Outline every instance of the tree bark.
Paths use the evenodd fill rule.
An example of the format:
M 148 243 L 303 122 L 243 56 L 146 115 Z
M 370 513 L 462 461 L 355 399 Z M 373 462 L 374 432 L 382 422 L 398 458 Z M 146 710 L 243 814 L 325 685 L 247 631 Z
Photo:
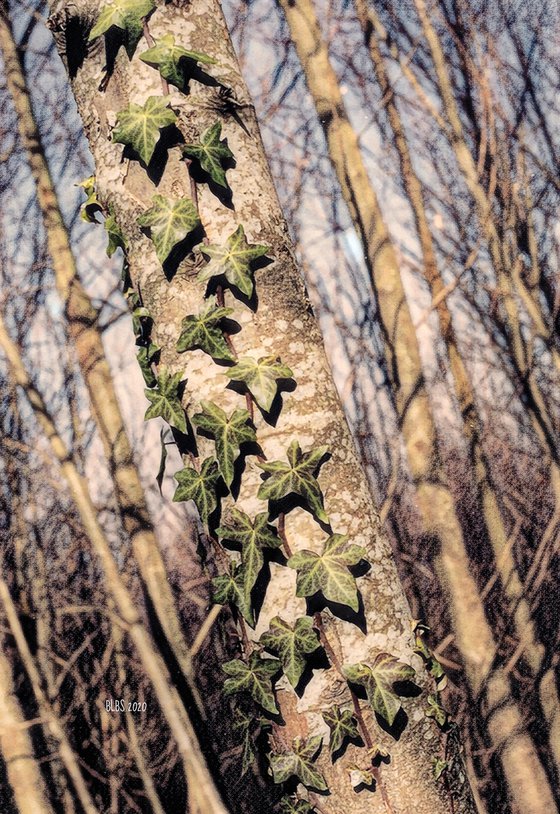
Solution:
M 512 696 L 508 677 L 503 668 L 495 666 L 496 645 L 472 572 L 454 502 L 439 460 L 436 431 L 421 363 L 418 343 L 393 245 L 361 155 L 357 137 L 349 120 L 313 5 L 310 0 L 279 0 L 287 21 L 327 143 L 330 158 L 356 230 L 362 241 L 367 266 L 378 306 L 385 343 L 385 355 L 423 526 L 424 534 L 437 541 L 439 552 L 436 561 L 438 575 L 447 595 L 457 644 L 463 659 L 467 681 L 476 700 L 485 699 L 488 732 L 500 756 L 510 795 L 522 812 L 546 812 L 555 803 L 545 773 L 530 736 L 523 726 L 521 713 Z
M 370 662 L 380 649 L 420 666 L 411 652 L 409 613 L 387 541 L 379 532 L 376 515 L 327 365 L 321 337 L 295 265 L 285 223 L 269 173 L 254 113 L 239 70 L 219 4 L 214 0 L 176 1 L 159 6 L 149 21 L 150 38 L 171 33 L 182 46 L 207 53 L 218 61 L 220 83 L 232 89 L 239 106 L 222 119 L 223 132 L 237 164 L 226 173 L 232 192 L 232 207 L 224 206 L 205 184 L 195 186 L 201 220 L 209 242 L 221 242 L 242 223 L 249 241 L 269 245 L 274 264 L 256 272 L 258 307 L 252 311 L 225 293 L 226 300 L 242 330 L 232 338 L 239 357 L 276 355 L 295 372 L 296 390 L 284 394 L 281 414 L 273 420 L 253 410 L 258 440 L 268 460 L 283 459 L 289 443 L 297 437 L 304 451 L 326 443 L 333 456 L 321 470 L 320 481 L 333 530 L 365 546 L 372 568 L 359 582 L 364 602 L 363 617 L 356 625 L 323 611 L 320 619 L 337 663 Z M 173 199 L 188 198 L 194 190 L 178 149 L 170 149 L 161 179 L 156 187 L 136 161 L 121 165 L 122 147 L 109 141 L 109 124 L 126 105 L 162 93 L 158 73 L 138 59 L 142 44 L 130 62 L 121 51 L 112 73 L 105 78 L 103 47 L 94 47 L 71 83 L 96 163 L 98 194 L 103 202 L 112 204 L 127 240 L 131 276 L 154 320 L 153 338 L 162 348 L 161 361 L 171 372 L 181 371 L 189 381 L 184 401 L 196 413 L 201 398 L 215 402 L 228 413 L 241 402 L 238 393 L 225 387 L 227 379 L 200 349 L 182 357 L 175 351 L 182 317 L 198 312 L 207 286 L 197 282 L 188 258 L 168 282 L 151 244 L 135 223 L 156 191 Z M 391 765 L 379 776 L 380 795 L 355 794 L 343 766 L 353 760 L 368 765 L 363 753 L 351 744 L 342 760 L 332 763 L 326 749 L 328 730 L 320 714 L 321 704 L 331 702 L 339 692 L 343 704 L 351 701 L 347 686 L 334 668 L 316 671 L 299 699 L 286 682 L 280 684 L 277 694 L 285 725 L 273 727 L 276 745 L 290 748 L 293 736 L 322 735 L 325 743 L 317 762 L 332 792 L 319 800 L 323 814 L 356 814 L 406 810 L 437 814 L 450 811 L 449 794 L 432 778 L 431 759 L 440 748 L 418 700 L 404 701 L 410 721 L 398 743 L 377 727 L 370 711 L 362 710 L 368 727 L 376 728 L 375 736 L 391 750 Z M 250 650 L 277 614 L 291 624 L 305 612 L 305 602 L 295 596 L 295 572 L 272 562 L 270 581 L 255 631 L 246 630 L 246 650 Z M 187 100 L 172 99 L 181 109 L 180 128 L 187 142 L 216 120 L 216 91 L 194 82 Z M 285 534 L 291 549 L 321 550 L 326 532 L 299 506 L 285 515 Z M 247 461 L 236 505 L 252 517 L 266 506 L 254 496 L 261 482 L 257 468 Z M 59 4 L 64 24 L 77 17 L 90 28 L 92 7 L 84 1 Z M 463 786 L 456 801 L 456 812 L 470 811 L 470 792 Z M 197 438 L 198 451 L 207 455 L 211 445 L 203 438 Z

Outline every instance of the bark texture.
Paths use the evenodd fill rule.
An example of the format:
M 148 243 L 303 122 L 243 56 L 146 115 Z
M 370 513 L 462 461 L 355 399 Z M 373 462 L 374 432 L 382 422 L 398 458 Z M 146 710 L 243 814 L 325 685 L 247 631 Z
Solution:
M 466 677 L 477 703 L 482 700 L 493 745 L 500 756 L 510 795 L 522 811 L 543 813 L 555 804 L 545 772 L 530 736 L 524 727 L 522 714 L 512 696 L 508 675 L 503 668 L 494 665 L 496 645 L 470 565 L 458 516 L 439 458 L 436 431 L 421 363 L 418 343 L 395 252 L 375 191 L 369 180 L 356 135 L 349 120 L 313 4 L 310 0 L 280 0 L 327 143 L 329 154 L 353 222 L 361 241 L 380 315 L 385 345 L 385 356 L 419 508 L 424 532 L 437 545 L 436 570 L 447 595 L 457 644 L 463 659 Z M 431 284 L 440 294 L 434 256 L 422 214 L 422 195 L 413 175 L 408 151 L 399 132 L 399 148 L 409 194 L 413 201 Z M 447 341 L 453 336 L 449 312 L 441 300 L 439 316 Z M 463 389 L 466 384 L 464 368 L 458 369 L 459 355 L 454 351 L 455 372 Z M 393 106 L 390 112 L 392 126 L 398 130 L 397 109 Z M 378 81 L 386 85 L 386 79 L 377 61 Z M 484 482 L 483 461 L 479 458 L 478 476 Z M 493 507 L 487 499 L 484 507 L 489 511 Z
M 357 617 L 344 621 L 325 611 L 323 625 L 339 663 L 371 662 L 377 652 L 384 650 L 419 668 L 419 682 L 425 684 L 419 660 L 412 653 L 409 611 L 386 539 L 379 532 L 377 518 L 326 362 L 322 340 L 294 261 L 286 227 L 266 162 L 256 120 L 239 70 L 219 4 L 213 0 L 177 1 L 159 5 L 149 22 L 150 35 L 157 39 L 170 32 L 182 46 L 209 54 L 219 62 L 213 72 L 244 106 L 222 121 L 223 133 L 235 156 L 236 166 L 228 172 L 233 204 L 226 206 L 204 185 L 197 186 L 200 217 L 210 242 L 221 243 L 242 223 L 249 241 L 270 246 L 274 264 L 256 272 L 258 307 L 254 311 L 226 294 L 226 301 L 242 330 L 233 337 L 238 356 L 278 355 L 294 371 L 295 391 L 284 393 L 281 414 L 268 421 L 255 410 L 255 422 L 260 445 L 269 460 L 283 459 L 289 443 L 296 438 L 304 450 L 326 443 L 333 455 L 321 470 L 320 481 L 333 531 L 350 535 L 351 541 L 365 546 L 372 569 L 358 580 L 365 606 Z M 216 365 L 200 349 L 181 356 L 175 349 L 183 317 L 199 312 L 206 286 L 200 283 L 188 257 L 169 282 L 151 244 L 136 222 L 156 191 L 175 200 L 192 195 L 189 176 L 176 148 L 169 150 L 157 188 L 137 161 L 122 163 L 122 147 L 108 138 L 117 113 L 132 102 L 143 104 L 147 97 L 162 93 L 159 74 L 137 58 L 147 44 L 141 44 L 130 62 L 121 49 L 110 75 L 105 76 L 105 55 L 101 42 L 92 49 L 71 82 L 96 164 L 98 194 L 103 202 L 112 204 L 128 242 L 131 277 L 154 321 L 153 337 L 162 349 L 161 363 L 188 379 L 184 403 L 195 413 L 201 398 L 215 402 L 228 412 L 245 403 Z M 294 735 L 322 734 L 325 745 L 317 763 L 333 792 L 319 800 L 323 814 L 367 814 L 387 813 L 387 802 L 381 794 L 355 793 L 349 784 L 346 766 L 352 762 L 364 763 L 364 753 L 350 745 L 343 759 L 332 764 L 326 749 L 328 730 L 319 712 L 333 703 L 349 702 L 346 686 L 335 669 L 316 670 L 300 699 L 282 679 L 277 695 L 286 725 L 274 728 L 275 743 L 289 747 Z M 370 712 L 363 712 L 376 738 L 390 750 L 392 763 L 381 772 L 384 789 L 394 811 L 438 814 L 452 810 L 448 792 L 432 778 L 431 760 L 440 750 L 437 734 L 423 714 L 423 698 L 403 701 L 410 721 L 398 743 L 377 726 Z M 291 623 L 306 612 L 305 601 L 295 597 L 295 571 L 271 562 L 271 577 L 255 631 L 248 632 L 254 642 L 278 614 Z M 171 97 L 173 105 L 181 111 L 180 127 L 186 141 L 192 141 L 215 120 L 216 89 L 193 82 L 188 98 Z M 286 514 L 286 535 L 292 550 L 321 548 L 327 534 L 304 509 L 298 507 Z M 261 481 L 258 468 L 248 459 L 236 505 L 252 517 L 267 506 L 255 497 Z M 91 25 L 91 5 L 84 1 L 59 4 L 54 24 L 64 25 L 77 16 Z M 470 795 L 461 776 L 455 798 L 455 812 L 471 811 Z M 386 240 L 370 235 L 377 251 L 386 252 Z M 208 441 L 196 439 L 202 456 L 210 452 Z

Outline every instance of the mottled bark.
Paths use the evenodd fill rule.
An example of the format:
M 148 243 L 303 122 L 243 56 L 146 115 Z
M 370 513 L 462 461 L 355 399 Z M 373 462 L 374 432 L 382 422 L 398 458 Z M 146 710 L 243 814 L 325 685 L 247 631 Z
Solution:
M 241 223 L 250 241 L 269 245 L 274 264 L 256 272 L 258 308 L 252 311 L 226 293 L 226 300 L 242 330 L 233 337 L 238 356 L 278 355 L 293 370 L 297 389 L 283 395 L 283 406 L 277 421 L 265 420 L 256 409 L 254 418 L 260 444 L 269 460 L 284 458 L 289 442 L 296 437 L 304 450 L 327 443 L 333 457 L 322 467 L 320 481 L 332 527 L 366 548 L 372 568 L 359 582 L 364 600 L 362 629 L 325 611 L 322 622 L 340 663 L 369 662 L 379 650 L 386 650 L 422 669 L 412 652 L 408 609 L 386 539 L 379 533 L 376 515 L 326 362 L 322 340 L 294 262 L 286 227 L 268 169 L 254 113 L 234 55 L 220 7 L 215 0 L 195 0 L 190 3 L 177 1 L 160 5 L 149 21 L 150 33 L 156 39 L 169 32 L 185 47 L 208 53 L 219 62 L 214 72 L 244 106 L 223 120 L 223 131 L 237 163 L 227 174 L 233 195 L 233 208 L 225 207 L 204 184 L 197 187 L 200 216 L 210 242 L 222 242 Z M 177 199 L 192 195 L 188 173 L 177 149 L 170 149 L 162 176 L 156 188 L 137 161 L 121 164 L 122 147 L 107 138 L 117 113 L 131 102 L 142 104 L 148 96 L 162 93 L 158 73 L 137 59 L 144 43 L 130 62 L 121 51 L 111 74 L 104 83 L 104 53 L 101 45 L 94 47 L 71 83 L 96 163 L 98 194 L 103 202 L 113 204 L 129 246 L 128 256 L 132 278 L 154 320 L 153 338 L 162 348 L 161 362 L 188 379 L 184 403 L 195 413 L 201 398 L 214 401 L 228 412 L 246 402 L 230 388 L 222 371 L 200 349 L 180 356 L 175 348 L 183 316 L 199 312 L 206 286 L 197 282 L 188 258 L 169 282 L 165 277 L 152 245 L 135 223 L 155 192 Z M 382 795 L 353 792 L 344 767 L 353 761 L 368 765 L 363 753 L 351 744 L 344 759 L 332 764 L 326 749 L 328 731 L 319 712 L 334 702 L 351 703 L 348 691 L 336 670 L 316 670 L 300 699 L 283 678 L 277 693 L 286 726 L 274 727 L 274 742 L 290 746 L 294 735 L 322 734 L 326 742 L 318 761 L 332 792 L 319 800 L 324 814 L 388 812 Z M 404 701 L 410 721 L 398 743 L 376 726 L 370 711 L 363 709 L 367 724 L 392 754 L 391 766 L 383 770 L 383 787 L 395 810 L 435 814 L 451 811 L 446 790 L 433 779 L 430 759 L 439 752 L 438 737 L 423 714 L 422 699 Z M 305 602 L 295 597 L 295 572 L 271 562 L 271 578 L 255 632 L 249 629 L 248 637 L 255 642 L 276 614 L 291 623 L 306 612 Z M 193 82 L 190 96 L 171 99 L 181 112 L 181 130 L 189 141 L 219 117 L 210 107 L 216 91 Z M 286 515 L 286 535 L 292 550 L 321 548 L 326 534 L 306 511 L 297 507 Z M 257 467 L 248 459 L 236 505 L 251 516 L 267 508 L 255 495 L 261 481 Z M 59 4 L 69 17 L 86 14 L 92 7 L 85 1 Z M 455 811 L 470 811 L 469 793 L 463 787 Z M 211 452 L 211 443 L 200 437 L 197 444 L 202 457 Z
M 159 705 L 177 745 L 183 762 L 190 800 L 192 814 L 227 814 L 209 773 L 190 721 L 170 680 L 169 675 L 141 620 L 140 614 L 124 581 L 119 572 L 117 563 L 97 518 L 97 513 L 83 477 L 79 473 L 71 455 L 59 434 L 40 393 L 33 384 L 25 368 L 18 349 L 7 333 L 4 323 L 0 316 L 0 347 L 5 356 L 11 374 L 23 392 L 41 429 L 46 437 L 74 502 L 85 531 L 104 575 L 107 593 L 111 598 L 120 617 L 120 621 L 135 647 L 142 665 L 154 689 Z M 61 745 L 61 731 L 54 734 Z M 1 597 L 6 607 L 5 594 Z M 62 749 L 60 757 L 64 760 Z M 51 727 L 53 719 L 49 718 Z
M 545 656 L 545 646 L 539 641 L 530 606 L 524 595 L 524 587 L 516 566 L 514 555 L 496 492 L 489 461 L 482 444 L 483 423 L 476 401 L 472 380 L 462 357 L 453 326 L 452 316 L 444 295 L 445 286 L 439 270 L 425 207 L 424 194 L 420 180 L 415 171 L 404 127 L 380 48 L 374 9 L 369 10 L 366 0 L 354 0 L 357 13 L 371 57 L 399 158 L 402 182 L 413 213 L 423 261 L 423 274 L 428 284 L 447 351 L 456 396 L 462 421 L 462 430 L 468 446 L 488 538 L 495 556 L 495 566 L 501 580 L 508 607 L 511 611 L 517 637 L 524 642 L 524 653 L 534 676 L 540 676 Z M 549 675 L 541 684 L 541 699 L 544 714 L 550 726 L 550 743 L 556 761 L 560 756 L 560 706 L 553 676 Z M 518 279 L 520 291 L 526 290 L 521 276 L 518 272 L 513 279 Z M 534 236 L 531 231 L 533 245 L 531 254 L 534 259 Z
M 193 676 L 193 671 L 187 643 L 180 626 L 164 562 L 149 514 L 138 470 L 136 466 L 103 344 L 98 311 L 80 282 L 75 260 L 34 116 L 28 88 L 13 36 L 7 10 L 7 0 L 0 0 L 0 46 L 7 85 L 17 113 L 19 132 L 35 184 L 57 288 L 68 322 L 68 329 L 80 369 L 90 397 L 93 416 L 97 426 L 115 489 L 115 495 L 125 531 L 130 537 L 132 550 L 151 603 L 175 657 L 190 687 L 200 712 L 204 710 Z
M 329 154 L 355 227 L 362 241 L 367 266 L 378 306 L 385 347 L 385 356 L 422 521 L 424 533 L 437 542 L 436 568 L 449 602 L 456 642 L 462 656 L 467 680 L 474 696 L 488 705 L 487 726 L 494 747 L 500 755 L 511 797 L 523 812 L 546 812 L 554 803 L 545 772 L 529 734 L 523 726 L 522 715 L 512 696 L 508 677 L 502 668 L 494 666 L 496 645 L 472 572 L 454 502 L 439 460 L 436 431 L 421 363 L 417 338 L 402 281 L 395 251 L 374 190 L 369 180 L 356 135 L 350 123 L 314 8 L 310 0 L 280 0 L 327 142 Z

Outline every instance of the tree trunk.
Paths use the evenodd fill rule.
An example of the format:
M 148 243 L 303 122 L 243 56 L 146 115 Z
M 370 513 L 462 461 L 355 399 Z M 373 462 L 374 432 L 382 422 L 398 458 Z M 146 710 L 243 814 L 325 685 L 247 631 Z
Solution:
M 348 118 L 338 84 L 312 3 L 308 0 L 280 0 L 327 142 L 329 154 L 356 230 L 362 241 L 367 265 L 378 306 L 385 342 L 385 356 L 397 407 L 398 414 L 425 534 L 438 542 L 439 553 L 436 560 L 438 575 L 448 597 L 456 642 L 463 659 L 466 677 L 477 703 L 482 701 L 489 735 L 496 751 L 500 756 L 510 795 L 522 812 L 547 812 L 555 803 L 534 745 L 523 724 L 522 715 L 511 694 L 509 679 L 503 668 L 494 666 L 496 645 L 472 571 L 453 499 L 439 460 L 436 432 L 421 364 L 418 343 L 395 252 L 374 190 L 369 180 L 355 133 Z
M 316 670 L 299 699 L 283 678 L 276 691 L 284 722 L 273 726 L 272 744 L 276 752 L 289 750 L 295 736 L 323 735 L 324 743 L 316 764 L 328 783 L 330 795 L 319 798 L 323 814 L 355 814 L 412 810 L 436 814 L 450 811 L 449 793 L 432 776 L 431 759 L 440 752 L 436 735 L 423 714 L 421 700 L 405 700 L 409 722 L 398 742 L 376 725 L 372 711 L 361 707 L 336 668 L 344 664 L 372 661 L 380 650 L 420 666 L 412 654 L 408 609 L 387 542 L 379 532 L 377 519 L 326 361 L 321 338 L 294 262 L 287 232 L 267 166 L 255 116 L 234 55 L 220 7 L 214 0 L 160 4 L 148 22 L 147 42 L 171 33 L 183 47 L 209 53 L 220 67 L 210 69 L 233 94 L 234 101 L 228 108 L 212 86 L 194 83 L 187 98 L 170 97 L 181 114 L 179 126 L 189 144 L 219 117 L 216 107 L 221 103 L 223 133 L 235 157 L 235 167 L 226 171 L 233 198 L 226 206 L 197 175 L 190 178 L 177 148 L 170 148 L 157 188 L 136 160 L 121 164 L 122 146 L 109 141 L 109 124 L 131 102 L 143 104 L 149 96 L 162 94 L 158 72 L 138 59 L 143 43 L 130 61 L 121 51 L 111 73 L 105 76 L 103 46 L 94 46 L 71 82 L 96 163 L 98 196 L 105 205 L 111 203 L 129 246 L 127 254 L 131 277 L 154 321 L 153 337 L 161 349 L 161 364 L 189 380 L 184 400 L 192 416 L 202 399 L 214 402 L 228 413 L 244 403 L 222 372 L 200 348 L 184 357 L 175 350 L 182 318 L 199 312 L 207 286 L 197 281 L 190 256 L 167 281 L 152 244 L 136 223 L 156 192 L 175 200 L 193 195 L 208 241 L 221 244 L 242 223 L 249 241 L 267 245 L 274 264 L 256 271 L 257 299 L 250 308 L 220 290 L 242 330 L 228 339 L 239 357 L 277 356 L 292 369 L 297 388 L 276 401 L 275 413 L 260 412 L 249 399 L 260 447 L 268 460 L 284 459 L 291 440 L 298 439 L 304 452 L 326 443 L 333 457 L 321 468 L 320 483 L 330 524 L 319 525 L 300 504 L 280 516 L 278 525 L 286 551 L 321 550 L 327 532 L 343 533 L 364 546 L 372 568 L 359 580 L 364 607 L 357 613 L 342 613 L 346 621 L 325 609 L 314 617 L 332 668 Z M 367 743 L 370 731 L 391 752 L 391 764 L 382 771 L 374 769 L 380 794 L 354 793 L 345 768 L 352 761 L 371 771 L 371 759 L 351 743 L 343 759 L 331 763 L 327 750 L 328 730 L 320 713 L 338 697 L 342 705 L 352 705 L 364 725 L 362 736 Z M 295 595 L 295 572 L 276 561 L 270 563 L 271 577 L 255 629 L 244 628 L 245 654 L 255 649 L 258 638 L 278 614 L 291 625 L 306 612 L 306 603 Z M 248 460 L 235 506 L 251 516 L 267 508 L 255 495 L 262 482 L 257 467 Z M 69 32 L 69 23 L 80 21 L 86 31 L 92 28 L 96 9 L 84 1 L 57 4 L 52 24 Z M 455 802 L 457 812 L 470 811 L 470 793 L 463 786 Z M 214 448 L 206 438 L 196 437 L 198 450 L 204 458 Z M 228 521 L 227 498 L 221 512 Z
M 98 321 L 99 313 L 80 282 L 74 257 L 32 109 L 28 88 L 14 39 L 7 11 L 7 0 L 0 0 L 0 45 L 7 84 L 18 116 L 19 131 L 36 187 L 39 206 L 42 214 L 57 290 L 65 310 L 69 331 L 81 372 L 89 394 L 94 418 L 103 446 L 108 465 L 115 487 L 115 496 L 125 530 L 131 540 L 133 553 L 159 623 L 190 688 L 200 713 L 205 714 L 195 681 L 187 643 L 181 629 L 163 559 L 154 531 L 106 356 Z
M 529 604 L 524 595 L 524 587 L 518 571 L 495 489 L 489 461 L 482 444 L 483 423 L 476 402 L 472 381 L 460 352 L 454 330 L 451 313 L 443 294 L 445 287 L 439 271 L 431 233 L 426 213 L 422 185 L 415 172 L 404 128 L 379 45 L 378 32 L 380 25 L 374 8 L 369 9 L 365 0 L 355 0 L 356 10 L 372 60 L 378 84 L 381 91 L 399 157 L 402 182 L 413 212 L 424 264 L 424 277 L 428 283 L 446 347 L 463 429 L 472 462 L 487 534 L 495 557 L 495 561 L 518 639 L 524 642 L 524 654 L 535 677 L 540 676 L 545 656 L 545 647 L 539 640 Z M 552 670 L 540 680 L 543 713 L 550 726 L 550 744 L 556 762 L 560 761 L 560 707 Z M 519 273 L 520 287 L 523 284 Z

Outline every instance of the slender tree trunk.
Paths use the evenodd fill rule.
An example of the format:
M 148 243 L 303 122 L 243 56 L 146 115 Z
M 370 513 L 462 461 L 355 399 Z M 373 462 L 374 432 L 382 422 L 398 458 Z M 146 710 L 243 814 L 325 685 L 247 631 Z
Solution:
M 195 681 L 187 643 L 181 629 L 163 559 L 147 508 L 145 497 L 115 390 L 98 323 L 99 313 L 81 284 L 72 250 L 33 113 L 28 89 L 7 12 L 7 0 L 0 0 L 0 49 L 4 62 L 6 81 L 17 113 L 20 135 L 36 187 L 57 289 L 65 310 L 69 331 L 83 378 L 89 393 L 93 415 L 103 444 L 105 455 L 115 487 L 115 496 L 125 529 L 131 540 L 133 553 L 158 620 L 176 659 L 189 685 L 200 714 L 206 715 Z
M 534 676 L 540 676 L 545 656 L 545 647 L 539 640 L 529 604 L 524 595 L 524 589 L 515 561 L 492 478 L 490 464 L 482 444 L 483 423 L 476 402 L 472 381 L 462 358 L 454 331 L 451 313 L 443 294 L 445 287 L 438 268 L 431 232 L 426 214 L 422 185 L 415 172 L 404 128 L 379 45 L 377 30 L 380 26 L 374 24 L 375 10 L 369 9 L 365 0 L 355 0 L 355 7 L 370 54 L 399 157 L 401 176 L 413 213 L 422 254 L 425 278 L 428 284 L 439 322 L 441 334 L 446 345 L 455 392 L 463 424 L 463 433 L 467 441 L 470 455 L 472 461 L 486 529 L 495 558 L 496 568 L 500 576 L 505 596 L 513 617 L 517 637 L 524 642 L 524 653 Z M 560 707 L 552 670 L 549 675 L 541 683 L 541 700 L 544 713 L 550 727 L 550 743 L 556 762 L 560 760 Z
M 173 1 L 159 6 L 149 20 L 148 41 L 171 33 L 182 46 L 207 53 L 217 60 L 219 81 L 231 90 L 237 105 L 217 111 L 218 95 L 211 86 L 195 83 L 181 107 L 180 129 L 189 143 L 219 119 L 237 165 L 226 172 L 233 203 L 226 207 L 207 185 L 190 179 L 178 148 L 170 149 L 161 179 L 156 188 L 137 161 L 131 161 L 124 172 L 119 171 L 123 147 L 109 141 L 107 123 L 131 102 L 143 103 L 147 97 L 162 94 L 159 73 L 137 58 L 146 45 L 140 45 L 130 62 L 121 52 L 111 76 L 105 76 L 103 47 L 94 47 L 71 83 L 96 163 L 98 195 L 104 204 L 112 204 L 127 240 L 131 278 L 154 320 L 153 337 L 161 349 L 161 363 L 189 380 L 184 401 L 196 413 L 201 399 L 214 402 L 227 412 L 240 405 L 240 395 L 228 387 L 222 371 L 201 349 L 179 356 L 176 347 L 182 318 L 199 311 L 207 286 L 196 280 L 189 257 L 168 282 L 150 241 L 135 224 L 155 192 L 176 200 L 193 196 L 209 242 L 223 242 L 241 224 L 249 241 L 267 245 L 274 264 L 256 272 L 257 301 L 251 310 L 226 292 L 221 292 L 242 330 L 229 339 L 239 357 L 279 356 L 293 371 L 296 389 L 284 393 L 274 416 L 260 413 L 249 400 L 259 444 L 268 460 L 284 459 L 291 440 L 297 439 L 305 451 L 326 443 L 333 457 L 321 468 L 320 483 L 332 529 L 365 546 L 372 568 L 359 580 L 364 606 L 352 624 L 325 610 L 313 618 L 320 629 L 332 669 L 315 670 L 300 699 L 285 682 L 276 689 L 284 724 L 273 726 L 272 744 L 276 751 L 290 749 L 294 736 L 322 735 L 325 743 L 316 763 L 332 791 L 317 802 L 323 814 L 373 814 L 413 810 L 420 814 L 449 812 L 451 804 L 445 788 L 434 781 L 430 765 L 439 748 L 418 700 L 404 701 L 410 721 L 398 743 L 377 726 L 369 708 L 358 709 L 365 737 L 382 742 L 391 752 L 391 767 L 377 772 L 379 794 L 355 794 L 343 765 L 354 761 L 367 768 L 368 758 L 351 743 L 343 759 L 332 763 L 327 750 L 328 731 L 321 716 L 321 705 L 339 694 L 339 703 L 352 704 L 352 696 L 339 671 L 341 664 L 371 662 L 380 649 L 411 662 L 409 612 L 386 539 L 379 534 L 375 512 L 326 361 L 321 337 L 295 266 L 287 231 L 268 169 L 255 117 L 242 79 L 219 4 L 214 0 Z M 306 612 L 305 602 L 295 596 L 295 571 L 272 561 L 270 579 L 255 630 L 243 630 L 246 655 L 255 648 L 257 640 L 278 614 L 291 625 Z M 296 506 L 279 520 L 286 555 L 302 549 L 321 551 L 326 532 L 303 507 Z M 255 465 L 248 459 L 235 505 L 251 517 L 267 507 L 255 496 L 262 481 Z M 52 26 L 67 29 L 79 17 L 86 30 L 91 27 L 96 7 L 83 1 L 57 4 Z M 455 812 L 470 811 L 470 795 L 464 787 L 455 803 Z M 214 448 L 204 437 L 197 437 L 198 452 L 204 457 Z M 228 518 L 226 500 L 222 514 Z
M 30 723 L 26 722 L 18 702 L 13 683 L 11 667 L 4 651 L 0 649 L 0 749 L 7 773 L 7 778 L 13 793 L 15 803 L 18 809 L 18 814 L 55 814 L 48 800 L 42 775 L 35 757 L 30 732 Z
M 31 382 L 16 345 L 12 342 L 0 316 L 0 346 L 5 355 L 11 373 L 24 393 L 60 467 L 85 530 L 104 573 L 107 591 L 115 605 L 123 625 L 135 647 L 143 667 L 153 687 L 162 712 L 175 739 L 183 761 L 192 810 L 192 814 L 227 814 L 208 771 L 191 724 L 170 681 L 169 675 L 146 630 L 129 591 L 120 575 L 108 542 L 97 520 L 97 514 L 84 479 L 79 473 L 70 453 L 58 433 L 41 395 Z
M 488 731 L 495 749 L 499 753 L 511 797 L 522 812 L 546 812 L 555 804 L 545 773 L 529 735 L 523 727 L 521 714 L 512 697 L 508 678 L 502 668 L 493 666 L 497 648 L 471 569 L 453 499 L 439 461 L 435 428 L 422 368 L 417 339 L 393 246 L 360 152 L 357 137 L 348 119 L 338 84 L 312 3 L 308 0 L 280 0 L 327 142 L 330 157 L 356 229 L 362 241 L 367 265 L 378 305 L 385 342 L 385 354 L 403 436 L 425 533 L 438 541 L 440 550 L 436 565 L 441 582 L 448 595 L 456 641 L 463 658 L 466 676 L 475 698 L 485 697 Z

